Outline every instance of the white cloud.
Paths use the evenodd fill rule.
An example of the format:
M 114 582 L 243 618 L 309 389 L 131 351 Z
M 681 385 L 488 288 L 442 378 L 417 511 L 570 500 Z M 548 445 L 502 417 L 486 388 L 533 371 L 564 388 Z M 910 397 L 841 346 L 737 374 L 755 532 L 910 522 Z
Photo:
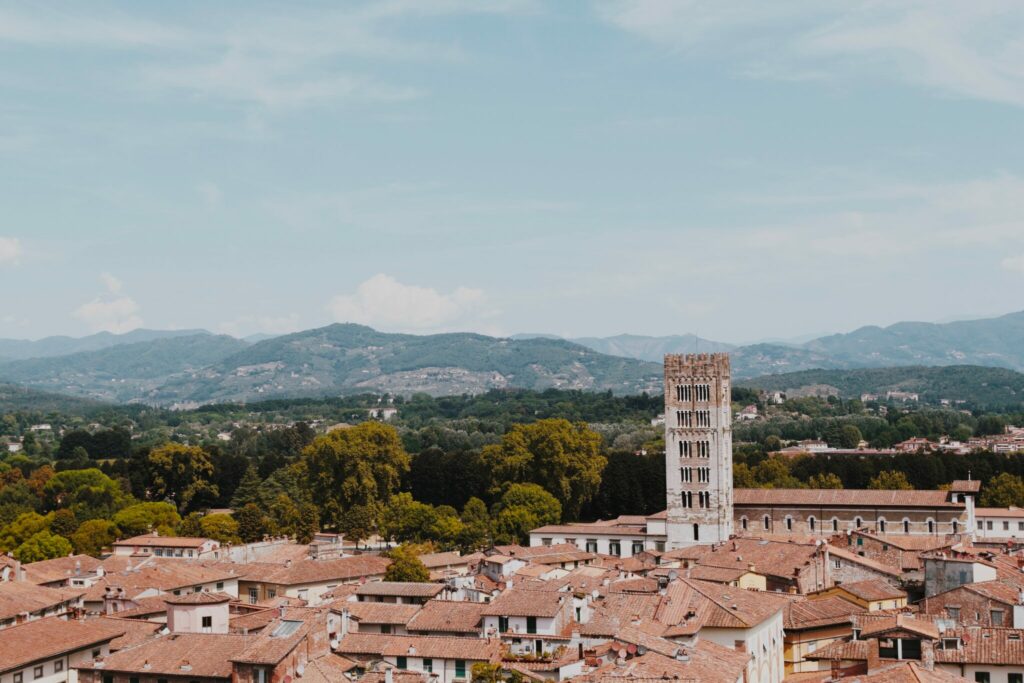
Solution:
M 17 264 L 23 252 L 19 238 L 5 237 L 0 236 L 0 265 L 9 264 Z
M 390 331 L 427 331 L 481 329 L 480 322 L 495 312 L 485 310 L 486 297 L 483 290 L 459 287 L 447 295 L 431 288 L 403 284 L 387 274 L 377 274 L 360 284 L 354 293 L 337 295 L 326 306 L 336 321 L 358 323 Z
M 1021 255 L 1007 257 L 1002 260 L 1001 263 L 1002 268 L 1010 271 L 1024 274 L 1024 254 L 1019 254 Z
M 882 3 L 866 0 L 847 2 L 822 2 L 818 0 L 794 0 L 721 2 L 717 0 L 616 0 L 601 5 L 601 14 L 610 24 L 681 53 L 737 60 L 740 72 L 749 77 L 789 80 L 830 79 L 863 75 L 897 79 L 955 95 L 1024 106 L 1024 44 L 1018 39 L 1024 27 L 1024 5 L 1016 0 L 992 0 L 970 3 L 959 0 L 920 0 L 898 3 Z
M 95 332 L 106 331 L 118 334 L 131 331 L 143 326 L 143 320 L 139 314 L 140 306 L 128 295 L 121 295 L 123 284 L 119 279 L 108 273 L 101 273 L 100 278 L 107 292 L 79 306 L 73 313 L 75 317 L 84 322 Z

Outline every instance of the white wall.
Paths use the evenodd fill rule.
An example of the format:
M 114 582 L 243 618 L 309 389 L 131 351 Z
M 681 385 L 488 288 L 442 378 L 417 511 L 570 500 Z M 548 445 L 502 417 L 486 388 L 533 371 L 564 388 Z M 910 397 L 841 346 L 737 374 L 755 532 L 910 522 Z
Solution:
M 748 665 L 748 683 L 781 683 L 784 676 L 784 636 L 782 611 L 751 629 L 730 629 L 702 628 L 698 636 L 734 650 L 736 641 L 743 641 L 747 652 L 753 657 Z

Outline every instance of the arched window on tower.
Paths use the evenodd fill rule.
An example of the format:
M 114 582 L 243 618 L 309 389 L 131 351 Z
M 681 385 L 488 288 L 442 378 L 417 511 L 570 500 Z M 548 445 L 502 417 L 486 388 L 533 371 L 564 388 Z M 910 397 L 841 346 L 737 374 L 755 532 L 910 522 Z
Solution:
M 903 533 L 905 534 L 909 534 L 910 532 L 910 520 L 906 518 L 904 518 L 902 523 L 903 527 Z
M 768 515 L 764 515 L 763 520 L 763 526 L 764 530 L 769 530 L 770 528 L 770 518 Z
M 813 516 L 809 516 L 811 517 L 808 517 L 808 525 L 809 529 L 812 533 L 816 531 L 816 520 Z

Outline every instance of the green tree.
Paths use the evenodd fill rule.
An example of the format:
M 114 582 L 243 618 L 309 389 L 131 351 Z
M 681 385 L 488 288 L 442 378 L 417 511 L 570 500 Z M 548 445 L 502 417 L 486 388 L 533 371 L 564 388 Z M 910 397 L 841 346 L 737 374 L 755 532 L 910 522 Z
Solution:
M 385 502 L 397 491 L 403 475 L 409 471 L 410 460 L 394 427 L 376 422 L 366 422 L 353 427 L 336 430 L 317 438 L 303 450 L 303 460 L 308 472 L 313 500 L 321 509 L 324 523 L 340 528 L 347 527 L 358 534 L 364 533 L 369 519 L 371 527 Z M 348 519 L 354 512 L 359 518 L 355 525 Z M 367 536 L 353 536 L 358 539 Z
M 71 510 L 79 521 L 98 518 L 110 518 L 120 509 L 131 502 L 130 498 L 121 488 L 118 483 L 96 468 L 80 470 L 67 470 L 56 473 L 43 487 L 45 508 L 52 510 L 63 508 Z
M 561 518 L 561 505 L 558 500 L 539 485 L 528 483 L 510 485 L 496 507 L 496 513 L 494 517 L 494 533 L 496 541 L 500 543 L 522 543 L 528 540 L 530 530 L 541 526 L 557 523 Z
M 809 487 L 813 489 L 844 489 L 843 483 L 839 476 L 833 473 L 827 472 L 818 474 L 811 476 L 808 483 Z
M 417 543 L 433 540 L 433 528 L 437 521 L 437 515 L 433 507 L 414 500 L 410 493 L 403 492 L 392 496 L 386 507 L 382 510 L 379 521 L 379 531 L 384 538 L 402 543 L 413 542 Z
M 759 488 L 758 483 L 750 466 L 746 463 L 733 463 L 733 476 L 734 488 Z
M 110 546 L 117 538 L 115 525 L 111 521 L 102 519 L 94 519 L 83 522 L 70 537 L 76 552 L 97 557 L 102 553 L 103 549 Z
M 163 535 L 173 535 L 182 519 L 173 504 L 165 502 L 142 502 L 122 509 L 115 514 L 112 521 L 116 524 L 122 535 L 129 537 L 140 535 L 156 530 Z
M 35 534 L 17 547 L 13 552 L 14 558 L 23 563 L 27 563 L 67 556 L 72 553 L 72 544 L 65 538 L 45 530 Z
M 260 499 L 260 486 L 262 482 L 257 469 L 255 465 L 250 464 L 234 493 L 231 502 L 233 508 L 240 508 L 250 503 L 257 503 Z
M 760 487 L 765 488 L 805 488 L 803 483 L 790 472 L 790 462 L 782 456 L 773 456 L 765 459 L 753 469 L 753 474 Z
M 49 520 L 45 516 L 32 512 L 21 514 L 13 521 L 0 530 L 0 550 L 7 551 L 12 551 L 37 533 L 49 530 Z
M 501 443 L 485 446 L 481 456 L 490 467 L 495 487 L 505 482 L 531 482 L 542 486 L 560 502 L 566 520 L 578 519 L 581 508 L 594 497 L 601 483 L 601 475 L 608 461 L 601 453 L 601 436 L 581 422 L 574 424 L 564 419 L 544 419 L 531 424 L 515 424 L 503 437 Z
M 490 544 L 491 530 L 491 519 L 485 503 L 477 497 L 471 497 L 464 506 L 460 518 L 462 525 L 462 531 L 457 543 L 463 552 L 472 552 L 481 550 Z
M 1002 416 L 994 415 L 984 415 L 978 419 L 975 434 L 979 436 L 994 435 L 1005 433 L 1006 421 Z
M 295 534 L 296 543 L 307 544 L 311 542 L 320 529 L 320 524 L 319 511 L 315 505 L 307 502 L 299 505 L 299 522 Z
M 251 502 L 234 511 L 233 516 L 238 525 L 238 534 L 243 542 L 249 543 L 261 540 L 268 531 L 268 519 L 259 506 Z
M 202 533 L 201 522 L 203 518 L 203 514 L 199 512 L 191 512 L 183 518 L 178 529 L 178 535 L 186 537 L 202 537 Z
M 286 494 L 280 494 L 270 507 L 269 513 L 275 533 L 291 536 L 295 536 L 301 520 L 299 508 Z
M 217 486 L 211 482 L 214 475 L 214 466 L 208 453 L 200 447 L 173 443 L 169 443 L 151 451 L 148 458 L 149 469 L 151 473 L 154 497 L 174 501 L 180 512 L 198 508 L 216 501 L 219 492 Z
M 202 537 L 209 538 L 224 543 L 236 543 L 240 542 L 239 535 L 239 524 L 229 514 L 217 513 L 203 516 L 200 522 L 200 529 Z
M 841 448 L 848 449 L 854 449 L 858 446 L 863 437 L 861 432 L 856 425 L 846 424 L 840 430 L 839 444 Z
M 885 490 L 912 490 L 913 488 L 904 473 L 896 470 L 886 470 L 878 473 L 878 475 L 871 479 L 868 485 L 868 489 Z
M 72 512 L 66 509 L 59 509 L 48 514 L 48 526 L 50 531 L 55 534 L 69 539 L 71 535 L 77 528 L 79 523 Z
M 365 505 L 354 505 L 345 512 L 336 528 L 348 539 L 355 541 L 357 545 L 361 541 L 373 535 L 377 529 L 377 510 L 375 506 Z M 327 511 L 329 517 L 336 516 L 336 511 L 329 507 Z
M 415 545 L 400 545 L 389 551 L 387 555 L 392 561 L 385 571 L 385 581 L 408 582 L 418 582 L 425 583 L 430 581 L 429 571 L 419 557 L 420 547 Z
M 982 491 L 980 505 L 987 507 L 997 507 L 1024 506 L 1024 480 L 1018 476 L 1005 472 L 990 479 Z

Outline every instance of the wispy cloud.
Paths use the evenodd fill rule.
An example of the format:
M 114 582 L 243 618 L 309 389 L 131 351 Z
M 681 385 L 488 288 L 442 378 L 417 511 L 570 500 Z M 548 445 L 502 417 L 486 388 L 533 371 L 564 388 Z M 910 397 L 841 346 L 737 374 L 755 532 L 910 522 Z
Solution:
M 17 264 L 22 254 L 22 248 L 19 238 L 0 236 L 0 266 L 7 264 Z
M 900 3 L 881 3 L 868 0 L 841 2 L 798 0 L 719 2 L 715 0 L 613 0 L 600 5 L 600 15 L 611 24 L 680 53 L 734 61 L 739 72 L 749 77 L 794 80 L 855 78 L 863 76 L 893 78 L 953 95 L 1024 106 L 1024 44 L 1019 37 L 1024 29 L 1024 5 L 1014 0 L 992 0 L 969 3 L 952 0 L 918 0 Z
M 468 14 L 518 13 L 528 10 L 533 4 L 525 1 L 472 2 L 457 0 L 396 1 L 348 3 L 326 9 L 250 7 L 243 13 L 220 12 L 210 7 L 189 20 L 150 22 L 128 12 L 66 6 L 60 11 L 38 6 L 23 10 L 0 9 L 0 42 L 47 48 L 122 51 L 131 55 L 126 61 L 137 77 L 134 83 L 153 93 L 182 92 L 204 98 L 271 107 L 301 107 L 332 101 L 371 102 L 408 100 L 423 95 L 421 87 L 389 82 L 373 72 L 377 63 L 393 61 L 453 60 L 463 56 L 456 42 L 413 39 L 401 30 L 405 21 Z
M 84 322 L 95 332 L 106 331 L 118 334 L 128 332 L 143 326 L 143 320 L 139 314 L 140 308 L 136 301 L 123 293 L 123 282 L 109 273 L 100 273 L 100 281 L 104 284 L 105 293 L 79 306 L 74 312 L 74 317 Z

